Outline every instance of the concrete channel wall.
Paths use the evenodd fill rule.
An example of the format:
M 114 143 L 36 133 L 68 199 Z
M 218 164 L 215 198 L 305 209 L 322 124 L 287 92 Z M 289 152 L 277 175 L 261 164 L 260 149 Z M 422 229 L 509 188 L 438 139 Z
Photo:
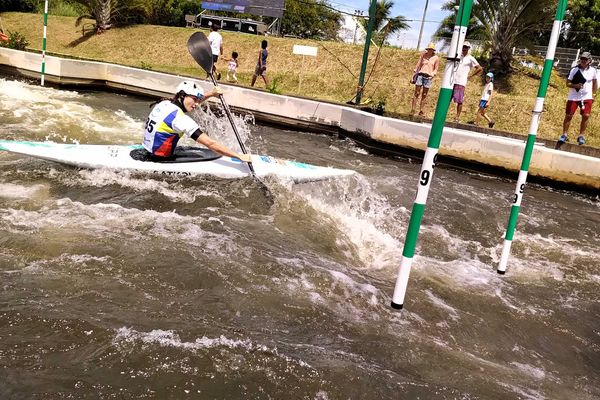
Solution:
M 234 108 L 258 114 L 264 119 L 299 127 L 339 133 L 343 135 L 388 146 L 412 150 L 425 150 L 431 126 L 427 124 L 379 116 L 344 105 L 288 96 L 284 96 L 232 85 L 222 85 L 227 102 Z M 92 86 L 98 86 L 152 96 L 170 96 L 177 85 L 185 77 L 100 62 L 86 61 L 46 56 L 46 80 L 54 84 Z M 440 149 L 440 156 L 517 172 L 520 168 L 525 142 L 521 139 L 492 135 L 449 127 L 445 127 Z M 553 149 L 540 142 L 535 145 L 529 172 L 530 176 L 596 191 L 600 188 L 600 158 Z M 41 54 L 0 48 L 0 66 L 24 76 L 38 79 L 41 66 Z M 212 84 L 199 79 L 199 83 L 208 90 Z

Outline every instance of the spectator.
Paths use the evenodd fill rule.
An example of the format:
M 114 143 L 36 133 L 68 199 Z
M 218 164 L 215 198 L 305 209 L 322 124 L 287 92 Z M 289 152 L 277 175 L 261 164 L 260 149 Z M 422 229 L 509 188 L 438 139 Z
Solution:
M 460 122 L 460 115 L 462 111 L 462 106 L 464 101 L 465 89 L 469 78 L 480 73 L 483 69 L 474 57 L 469 54 L 471 46 L 470 42 L 466 41 L 463 44 L 461 56 L 453 78 L 454 84 L 453 88 L 452 99 L 457 105 L 457 112 L 455 122 Z M 471 73 L 471 69 L 475 70 Z
M 239 66 L 238 59 L 238 53 L 234 51 L 233 50 L 231 58 L 227 59 L 228 58 L 222 58 L 227 61 L 228 61 L 228 67 L 227 78 L 228 82 L 235 82 L 237 83 L 236 71 L 238 66 Z
M 563 132 L 556 144 L 555 148 L 558 149 L 568 140 L 568 132 L 571 121 L 577 109 L 580 108 L 581 119 L 579 135 L 576 142 L 580 145 L 586 144 L 584 137 L 591 111 L 594 97 L 598 89 L 598 74 L 597 69 L 591 66 L 592 58 L 590 52 L 583 52 L 580 57 L 578 65 L 572 68 L 567 78 L 567 87 L 570 87 L 566 107 L 566 112 L 563 124 Z
M 488 128 L 493 128 L 495 122 L 486 114 L 486 110 L 487 110 L 491 102 L 492 96 L 494 90 L 494 86 L 493 81 L 494 75 L 491 71 L 486 74 L 486 81 L 479 104 L 479 108 L 473 123 L 477 125 L 479 122 L 479 117 L 482 116 L 488 123 Z
M 268 52 L 267 48 L 268 44 L 267 40 L 262 40 L 261 45 L 261 50 L 259 51 L 257 64 L 255 68 L 255 71 L 252 77 L 251 86 L 255 86 L 254 85 L 258 76 L 262 77 L 265 83 L 265 86 L 268 86 L 268 81 L 266 73 Z
M 415 90 L 412 102 L 411 116 L 414 115 L 416 111 L 416 107 L 420 97 L 421 98 L 419 116 L 424 116 L 424 111 L 426 103 L 427 94 L 438 71 L 439 63 L 439 57 L 435 53 L 435 47 L 434 43 L 430 43 L 427 47 L 425 52 L 421 54 L 414 70 L 413 80 L 412 83 L 415 84 Z
M 220 55 L 223 53 L 223 40 L 222 36 L 218 32 L 220 27 L 218 22 L 212 22 L 211 31 L 208 37 L 208 41 L 209 41 L 212 53 L 213 59 L 213 71 L 213 77 L 216 72 L 217 74 L 215 79 L 220 80 L 221 78 L 221 73 L 217 73 L 217 72 L 216 65 Z

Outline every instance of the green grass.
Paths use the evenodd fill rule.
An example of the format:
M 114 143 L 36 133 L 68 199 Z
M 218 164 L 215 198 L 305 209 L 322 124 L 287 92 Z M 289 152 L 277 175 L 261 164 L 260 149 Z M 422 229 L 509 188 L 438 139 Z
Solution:
M 81 27 L 75 27 L 75 17 L 49 15 L 47 51 L 54 53 L 126 65 L 139 68 L 203 78 L 205 75 L 187 52 L 186 41 L 194 31 L 190 28 L 141 25 L 112 29 L 100 35 L 82 36 Z M 268 73 L 270 78 L 280 77 L 276 87 L 283 93 L 343 103 L 351 99 L 355 94 L 362 57 L 362 46 L 335 42 L 322 42 L 285 38 L 269 37 Z M 385 100 L 386 113 L 409 114 L 414 88 L 409 81 L 418 57 L 418 52 L 384 46 L 362 99 Z M 489 114 L 496 122 L 496 129 L 526 135 L 531 121 L 531 114 L 539 84 L 539 73 L 524 68 L 520 68 L 507 79 L 499 79 Z M 231 32 L 223 32 L 225 57 L 229 57 L 232 51 L 239 52 L 238 84 L 249 86 L 263 37 Z M 542 138 L 555 139 L 561 134 L 567 90 L 564 78 L 553 73 L 538 134 Z M 40 50 L 42 42 L 42 14 L 4 13 L 1 16 L 5 29 L 22 33 L 30 43 L 29 49 Z M 467 89 L 462 121 L 473 120 L 484 82 L 478 77 L 469 82 Z M 600 106 L 596 105 L 587 129 L 587 144 L 600 148 Z M 294 43 L 318 47 L 318 57 L 304 57 L 291 54 Z M 428 116 L 432 117 L 441 82 L 443 66 L 430 91 Z M 569 136 L 572 144 L 577 135 L 580 118 L 578 114 L 573 120 Z M 378 50 L 372 47 L 367 72 L 368 77 Z M 216 67 L 226 73 L 227 63 L 221 60 Z M 455 109 L 452 104 L 448 114 L 448 120 L 454 119 Z M 257 87 L 264 87 L 262 80 L 257 80 Z

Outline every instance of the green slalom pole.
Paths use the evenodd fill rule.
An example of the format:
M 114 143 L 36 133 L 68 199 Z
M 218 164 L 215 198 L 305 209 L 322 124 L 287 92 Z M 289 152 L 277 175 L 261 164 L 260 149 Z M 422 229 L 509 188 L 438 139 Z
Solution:
M 472 9 L 473 0 L 461 0 L 457 14 L 457 17 L 450 45 L 448 50 L 446 66 L 428 142 L 420 173 L 417 194 L 413 206 L 394 292 L 391 304 L 391 308 L 402 309 L 418 236 L 432 178 L 446 118 L 452 95 L 454 70 L 460 58 Z
M 45 55 L 46 51 L 47 31 L 48 8 L 48 0 L 45 0 L 44 15 L 43 23 L 44 23 L 43 31 L 42 52 L 41 76 L 41 86 L 44 86 L 45 68 Z
M 497 273 L 504 274 L 506 270 L 511 247 L 518 216 L 527 178 L 530 162 L 542 112 L 553 65 L 555 53 L 568 1 L 566 0 L 559 0 L 557 11 L 550 38 L 541 79 L 530 125 L 529 132 L 524 152 L 521 166 L 514 195 L 507 227 L 504 237 L 503 247 Z
M 371 0 L 369 11 L 369 19 L 367 27 L 367 31 L 366 35 L 362 61 L 357 92 L 356 97 L 355 104 L 360 104 L 361 99 L 363 91 L 364 80 L 366 72 L 371 39 L 374 27 L 374 23 L 376 15 L 376 10 L 377 0 Z

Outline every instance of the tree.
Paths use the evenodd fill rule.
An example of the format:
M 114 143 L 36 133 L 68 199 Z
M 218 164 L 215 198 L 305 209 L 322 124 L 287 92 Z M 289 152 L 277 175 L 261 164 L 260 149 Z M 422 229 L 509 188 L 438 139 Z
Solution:
M 489 54 L 490 69 L 500 73 L 506 73 L 511 72 L 512 48 L 517 46 L 531 47 L 533 38 L 541 31 L 551 28 L 556 7 L 555 1 L 547 0 L 480 0 L 473 5 L 472 16 L 469 26 L 467 37 L 471 39 L 477 39 L 482 41 L 484 52 Z M 443 9 L 452 10 L 453 14 L 444 20 L 436 32 L 436 36 L 449 37 L 453 27 L 459 2 L 458 0 L 450 0 L 443 5 Z
M 342 19 L 342 15 L 329 6 L 325 0 L 287 0 L 285 4 L 286 8 L 281 24 L 281 34 L 286 35 L 297 36 L 303 38 L 308 38 L 334 40 L 338 40 L 338 32 L 341 26 Z
M 400 15 L 395 17 L 391 17 L 391 10 L 395 3 L 391 0 L 378 0 L 376 4 L 375 20 L 374 21 L 373 41 L 379 45 L 383 44 L 388 36 L 399 31 L 408 29 L 409 27 L 405 17 Z M 360 20 L 360 22 L 364 29 L 367 30 L 369 21 L 367 18 Z
M 36 0 L 0 0 L 0 12 L 9 11 L 34 11 L 36 4 Z
M 600 55 L 600 0 L 571 0 L 569 3 L 570 6 L 567 12 L 565 21 L 566 21 L 565 39 L 560 43 L 566 47 L 580 48 L 590 52 L 595 55 Z
M 84 19 L 93 19 L 96 21 L 95 26 L 96 33 L 101 33 L 109 29 L 114 25 L 122 25 L 130 23 L 141 22 L 146 12 L 144 0 L 72 0 L 76 3 L 81 5 L 85 12 L 76 19 L 76 26 L 79 26 Z
M 145 14 L 145 22 L 151 24 L 157 25 L 178 26 L 185 25 L 185 15 L 188 14 L 196 15 L 202 11 L 201 4 L 199 1 L 182 0 L 145 0 L 145 5 L 146 9 Z

